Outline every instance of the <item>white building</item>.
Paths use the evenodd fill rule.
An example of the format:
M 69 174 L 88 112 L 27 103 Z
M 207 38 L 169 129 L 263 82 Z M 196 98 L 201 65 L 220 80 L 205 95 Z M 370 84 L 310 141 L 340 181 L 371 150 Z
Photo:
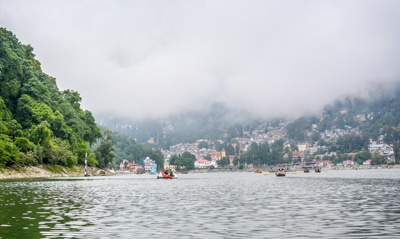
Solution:
M 371 165 L 371 159 L 365 161 L 364 160 L 363 165 Z
M 152 165 L 155 163 L 154 160 L 152 160 L 148 157 L 147 156 L 143 162 L 145 171 L 151 171 Z
M 197 168 L 209 168 L 211 166 L 211 162 L 205 159 L 198 159 L 200 160 L 196 160 L 194 164 L 194 167 Z
M 384 149 L 385 145 L 383 144 L 377 144 L 373 143 L 369 145 L 369 151 L 380 151 Z

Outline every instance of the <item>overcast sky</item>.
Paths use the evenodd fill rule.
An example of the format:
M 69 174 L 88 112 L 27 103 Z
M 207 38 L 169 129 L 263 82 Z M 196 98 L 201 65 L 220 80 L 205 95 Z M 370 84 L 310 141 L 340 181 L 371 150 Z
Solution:
M 0 25 L 13 32 L 23 44 L 31 44 L 44 72 L 56 78 L 60 90 L 71 89 L 79 92 L 82 98 L 82 107 L 96 114 L 104 113 L 133 117 L 155 116 L 159 117 L 209 105 L 214 101 L 224 103 L 236 109 L 247 109 L 257 116 L 271 117 L 297 115 L 310 112 L 317 112 L 325 105 L 337 98 L 349 95 L 365 95 L 369 89 L 393 84 L 400 81 L 400 0 L 335 0 L 331 1 L 315 0 L 263 0 L 259 1 L 245 0 L 197 0 L 160 0 L 126 1 L 110 0 L 106 1 L 0 0 Z

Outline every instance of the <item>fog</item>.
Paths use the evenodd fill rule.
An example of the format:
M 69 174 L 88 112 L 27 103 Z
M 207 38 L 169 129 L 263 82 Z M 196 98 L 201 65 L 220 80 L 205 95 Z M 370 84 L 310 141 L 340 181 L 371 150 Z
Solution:
M 60 90 L 71 89 L 79 92 L 82 98 L 82 107 L 91 111 L 96 115 L 104 114 L 139 119 L 146 117 L 164 117 L 191 110 L 203 110 L 216 102 L 236 111 L 248 111 L 250 117 L 292 117 L 308 113 L 317 113 L 327 104 L 346 96 L 367 97 L 375 88 L 389 88 L 400 81 L 400 1 L 377 0 L 331 1 L 310 0 L 244 1 L 240 0 L 164 1 L 152 0 L 134 1 L 101 1 L 1 0 L 0 5 L 0 25 L 13 32 L 21 42 L 32 46 L 44 72 L 56 78 Z

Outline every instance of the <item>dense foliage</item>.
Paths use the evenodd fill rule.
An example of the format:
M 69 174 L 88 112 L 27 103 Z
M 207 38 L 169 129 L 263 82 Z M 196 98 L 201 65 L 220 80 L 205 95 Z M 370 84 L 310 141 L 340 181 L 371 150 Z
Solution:
M 133 139 L 127 136 L 117 132 L 113 132 L 113 141 L 114 145 L 113 146 L 115 156 L 111 163 L 114 167 L 118 165 L 125 160 L 131 162 L 135 162 L 139 164 L 143 164 L 143 160 L 147 157 L 155 161 L 158 170 L 164 168 L 164 158 L 160 150 L 153 149 L 150 144 L 139 144 Z
M 197 140 L 202 139 L 214 140 L 229 139 L 243 136 L 243 130 L 249 130 L 260 122 L 258 122 L 248 120 L 237 116 L 240 115 L 246 115 L 246 113 L 234 113 L 223 104 L 215 103 L 205 110 L 199 111 L 194 110 L 177 114 L 163 120 L 158 119 L 132 120 L 113 118 L 103 115 L 97 117 L 103 122 L 105 127 L 128 136 L 128 137 L 135 138 L 137 143 L 144 143 L 152 138 L 156 147 L 164 149 L 168 149 L 172 146 L 181 143 L 193 143 Z M 128 125 L 131 127 L 120 127 L 123 125 Z
M 382 136 L 385 143 L 392 144 L 400 140 L 400 88 L 394 85 L 392 91 L 379 95 L 378 93 L 374 100 L 368 101 L 357 98 L 351 99 L 348 98 L 342 101 L 337 100 L 334 104 L 326 106 L 322 117 L 318 119 L 315 117 L 302 117 L 287 125 L 287 137 L 294 142 L 316 142 L 320 145 L 328 146 L 331 151 L 340 151 L 341 153 L 352 152 L 357 152 L 366 149 L 370 139 L 375 140 Z M 340 136 L 334 143 L 325 139 L 321 139 L 321 133 L 331 130 L 340 131 L 346 130 L 353 132 L 353 134 Z
M 84 163 L 85 152 L 88 153 L 89 165 L 96 166 L 98 162 L 90 147 L 102 135 L 91 112 L 80 108 L 81 97 L 78 92 L 70 90 L 60 91 L 57 86 L 56 79 L 44 73 L 41 69 L 40 62 L 36 59 L 31 46 L 21 44 L 13 33 L 0 27 L 0 167 L 16 165 L 56 164 L 66 166 L 72 166 Z
M 196 156 L 188 152 L 185 152 L 181 154 L 183 155 L 175 155 L 171 156 L 170 160 L 170 164 L 172 165 L 176 165 L 178 170 L 190 170 L 194 169 L 194 163 L 196 159 Z

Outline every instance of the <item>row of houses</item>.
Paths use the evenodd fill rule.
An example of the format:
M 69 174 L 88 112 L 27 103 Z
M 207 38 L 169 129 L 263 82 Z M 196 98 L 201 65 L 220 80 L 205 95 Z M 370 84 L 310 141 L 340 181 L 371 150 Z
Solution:
M 155 163 L 156 162 L 148 157 L 147 157 L 143 160 L 143 164 L 138 164 L 134 161 L 130 162 L 128 160 L 124 159 L 124 160 L 120 162 L 119 166 L 119 170 L 124 171 L 126 170 L 133 171 L 137 172 L 139 170 L 143 170 L 147 172 L 150 172 L 152 168 Z

